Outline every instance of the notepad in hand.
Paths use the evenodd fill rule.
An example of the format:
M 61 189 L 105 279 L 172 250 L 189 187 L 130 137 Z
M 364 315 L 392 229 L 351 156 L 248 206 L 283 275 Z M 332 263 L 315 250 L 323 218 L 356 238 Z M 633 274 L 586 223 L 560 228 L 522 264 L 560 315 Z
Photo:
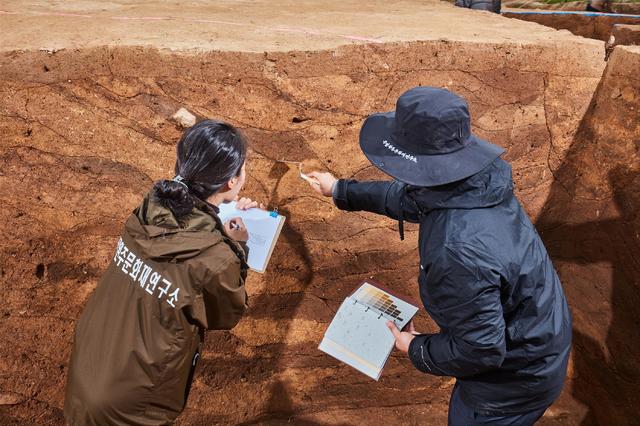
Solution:
M 241 218 L 246 226 L 249 236 L 249 240 L 247 243 L 249 249 L 249 253 L 247 262 L 250 268 L 259 273 L 264 273 L 284 223 L 285 217 L 272 212 L 256 208 L 245 210 L 240 210 L 236 208 L 236 201 L 228 203 L 224 203 L 219 206 L 220 211 L 218 216 L 224 222 L 236 217 Z
M 366 280 L 353 294 L 345 299 L 328 328 L 319 347 L 322 351 L 351 366 L 372 378 L 378 380 L 395 343 L 395 339 L 385 323 L 389 320 L 393 321 L 401 330 L 416 313 L 418 308 L 375 286 Z

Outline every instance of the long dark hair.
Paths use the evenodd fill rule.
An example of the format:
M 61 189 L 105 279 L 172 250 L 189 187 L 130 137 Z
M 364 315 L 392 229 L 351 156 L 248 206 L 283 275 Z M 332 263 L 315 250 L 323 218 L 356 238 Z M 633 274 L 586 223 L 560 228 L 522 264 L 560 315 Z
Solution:
M 246 160 L 247 143 L 240 131 L 231 125 L 220 121 L 212 120 L 203 120 L 185 131 L 177 145 L 177 156 L 175 168 L 175 174 L 181 177 L 181 182 L 174 180 L 162 180 L 155 183 L 153 193 L 160 204 L 170 209 L 177 219 L 187 215 L 193 210 L 195 203 L 194 197 L 201 200 L 205 200 L 217 192 L 232 178 L 240 175 L 242 166 Z

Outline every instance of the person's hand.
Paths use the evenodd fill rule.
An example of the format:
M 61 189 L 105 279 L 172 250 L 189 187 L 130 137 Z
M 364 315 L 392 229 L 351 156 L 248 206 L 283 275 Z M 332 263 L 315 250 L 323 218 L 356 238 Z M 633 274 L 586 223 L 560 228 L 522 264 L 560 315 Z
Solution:
M 237 241 L 241 241 L 246 242 L 249 240 L 249 235 L 247 230 L 241 218 L 237 217 L 236 218 L 232 218 L 228 221 L 224 223 L 224 227 L 227 234 L 232 238 Z
M 387 321 L 387 326 L 392 333 L 395 339 L 395 345 L 398 350 L 402 352 L 407 353 L 411 342 L 419 333 L 416 332 L 414 325 L 412 319 L 403 329 L 401 332 L 393 321 Z
M 336 183 L 338 179 L 330 173 L 326 172 L 315 172 L 315 171 L 308 174 L 308 176 L 316 182 L 310 182 L 313 189 L 319 194 L 327 197 L 332 196 L 333 188 Z
M 251 200 L 250 198 L 243 197 L 241 198 L 236 198 L 236 208 L 240 210 L 247 210 L 253 208 L 259 208 L 264 210 L 265 206 L 261 203 L 259 203 L 256 201 Z

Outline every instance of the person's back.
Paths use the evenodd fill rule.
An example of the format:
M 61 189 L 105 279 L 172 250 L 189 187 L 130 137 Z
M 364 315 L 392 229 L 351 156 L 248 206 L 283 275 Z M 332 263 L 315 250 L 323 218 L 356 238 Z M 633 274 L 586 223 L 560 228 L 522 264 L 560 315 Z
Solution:
M 128 220 L 112 261 L 86 306 L 84 312 L 77 325 L 73 355 L 70 362 L 65 413 L 70 424 L 165 424 L 174 420 L 184 407 L 197 357 L 201 328 L 226 329 L 233 327 L 244 311 L 246 298 L 244 286 L 237 283 L 241 273 L 241 261 L 232 248 L 234 243 L 224 236 L 212 213 L 197 208 L 180 227 L 168 209 L 158 204 L 150 194 Z M 231 280 L 213 278 L 214 272 L 208 265 L 232 265 L 225 273 Z M 209 307 L 207 314 L 204 303 L 213 298 L 221 299 L 217 310 Z
M 360 147 L 374 166 L 393 177 L 394 181 L 362 182 L 338 179 L 327 173 L 311 172 L 317 193 L 332 197 L 338 208 L 350 211 L 364 210 L 384 215 L 399 221 L 399 232 L 403 238 L 403 221 L 420 223 L 419 250 L 420 255 L 419 288 L 424 307 L 440 328 L 440 332 L 419 334 L 411 323 L 401 331 L 390 320 L 387 325 L 394 336 L 397 349 L 407 353 L 414 366 L 424 373 L 457 378 L 449 405 L 449 426 L 482 424 L 503 425 L 531 425 L 537 421 L 560 393 L 564 382 L 571 342 L 571 319 L 560 282 L 542 242 L 527 216 L 514 196 L 510 165 L 499 158 L 505 150 L 472 134 L 468 106 L 464 100 L 445 89 L 430 87 L 415 87 L 398 97 L 395 111 L 373 114 L 365 120 L 360 133 Z
M 89 300 L 76 326 L 75 338 L 68 370 L 64 414 L 68 425 L 170 425 L 185 407 L 199 353 L 201 339 L 207 329 L 229 330 L 239 321 L 246 308 L 247 297 L 244 284 L 247 273 L 246 255 L 248 234 L 241 221 L 222 223 L 217 215 L 217 205 L 235 198 L 245 179 L 246 143 L 237 130 L 227 124 L 206 119 L 186 131 L 177 146 L 176 178 L 158 181 L 136 210 L 128 217 L 114 256 Z M 256 204 L 245 198 L 240 201 L 247 208 Z
M 444 258 L 455 257 L 459 263 L 473 269 L 485 279 L 493 280 L 499 287 L 501 307 L 504 319 L 505 352 L 498 357 L 499 363 L 488 370 L 475 374 L 470 368 L 469 375 L 458 372 L 460 391 L 464 400 L 487 411 L 519 412 L 547 406 L 556 399 L 562 388 L 571 342 L 571 324 L 570 315 L 560 282 L 541 240 L 534 227 L 512 192 L 511 167 L 499 158 L 491 166 L 460 184 L 451 185 L 449 190 L 416 189 L 407 193 L 423 209 L 431 211 L 421 219 L 421 228 L 433 232 L 423 231 L 421 235 L 421 259 L 430 259 L 421 266 L 424 273 L 420 275 L 421 293 L 425 307 L 435 321 L 443 316 L 441 299 L 459 300 L 459 293 L 472 292 L 474 283 L 467 280 L 446 280 L 451 286 L 444 286 L 441 275 L 446 267 L 437 263 Z M 463 307 L 457 307 L 457 317 L 474 314 Z M 452 320 L 447 317 L 440 325 L 445 331 Z M 485 341 L 496 344 L 502 340 L 498 338 Z M 475 319 L 466 317 L 468 327 Z M 438 305 L 432 309 L 434 296 Z M 477 342 L 482 336 L 473 336 Z

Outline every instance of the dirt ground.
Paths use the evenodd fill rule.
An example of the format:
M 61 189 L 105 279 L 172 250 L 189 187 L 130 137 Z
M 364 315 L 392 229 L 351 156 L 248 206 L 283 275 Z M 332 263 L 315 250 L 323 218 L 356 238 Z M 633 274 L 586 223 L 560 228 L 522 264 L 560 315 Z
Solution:
M 137 1 L 40 1 L 4 0 L 0 6 L 0 20 L 3 30 L 0 51 L 75 48 L 124 45 L 148 46 L 161 49 L 206 51 L 217 50 L 245 52 L 312 50 L 328 49 L 351 43 L 376 43 L 446 39 L 452 41 L 465 41 L 530 43 L 546 40 L 563 41 L 571 38 L 540 26 L 533 32 L 526 26 L 512 24 L 493 14 L 483 12 L 479 20 L 477 12 L 453 8 L 450 4 L 433 0 L 418 0 L 390 3 L 381 1 L 365 2 L 354 0 L 324 2 L 321 7 L 316 0 L 290 1 L 281 0 L 260 2 L 229 0 L 212 2 L 201 0 L 175 2 Z M 457 24 L 451 29 L 452 20 Z
M 405 242 L 398 241 L 397 223 L 368 214 L 339 212 L 331 203 L 314 195 L 283 160 L 303 162 L 305 169 L 322 168 L 342 177 L 381 178 L 360 152 L 356 141 L 360 124 L 369 113 L 392 109 L 398 94 L 418 84 L 447 87 L 469 99 L 475 133 L 508 149 L 505 158 L 513 164 L 517 194 L 546 241 L 565 286 L 574 317 L 575 346 L 565 391 L 539 424 L 546 425 L 632 424 L 640 403 L 635 395 L 640 348 L 630 339 L 640 324 L 637 205 L 640 83 L 637 76 L 639 49 L 617 46 L 605 70 L 602 44 L 534 24 L 428 1 L 380 2 L 331 1 L 321 8 L 311 2 L 140 2 L 54 2 L 9 0 L 0 5 L 0 78 L 0 230 L 0 318 L 0 423 L 61 425 L 66 367 L 75 322 L 111 256 L 124 220 L 156 179 L 170 177 L 180 130 L 169 118 L 182 106 L 200 117 L 220 117 L 242 128 L 252 143 L 246 192 L 289 217 L 266 274 L 249 275 L 250 310 L 234 331 L 209 333 L 188 406 L 178 422 L 185 425 L 280 423 L 323 425 L 378 423 L 382 417 L 394 424 L 446 425 L 447 402 L 454 380 L 419 374 L 404 357 L 394 353 L 378 383 L 319 352 L 316 347 L 339 304 L 361 279 L 372 276 L 400 293 L 417 296 L 417 228 L 409 226 Z M 423 311 L 417 316 L 417 328 L 431 333 L 437 328 Z

